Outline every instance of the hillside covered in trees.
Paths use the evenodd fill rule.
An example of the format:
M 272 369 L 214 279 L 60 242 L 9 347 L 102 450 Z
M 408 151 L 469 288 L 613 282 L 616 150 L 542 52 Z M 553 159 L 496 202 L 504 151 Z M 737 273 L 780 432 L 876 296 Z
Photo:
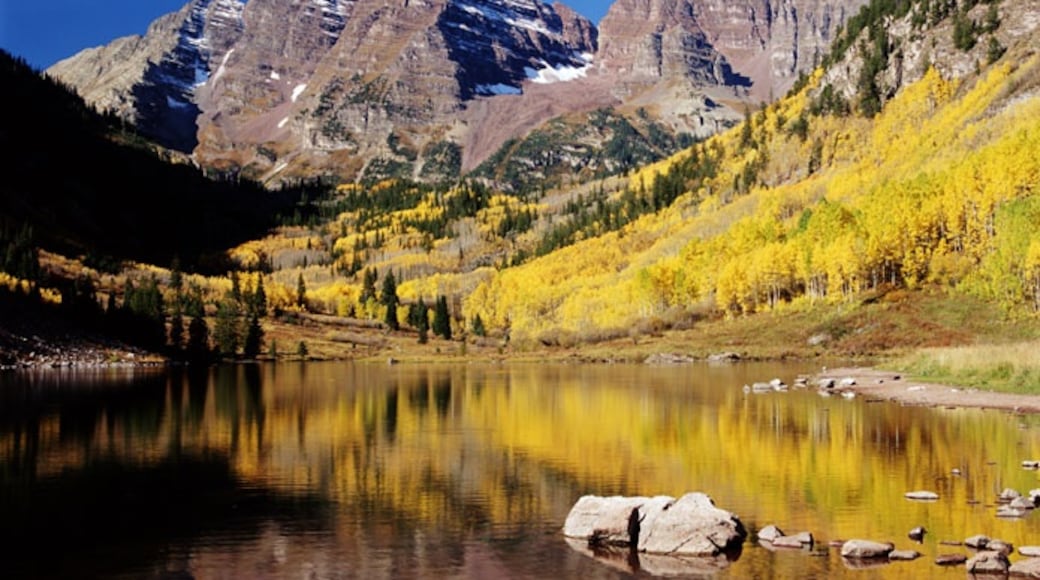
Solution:
M 752 320 L 792 323 L 784 340 L 836 352 L 839 334 L 861 335 L 843 354 L 876 354 L 892 348 L 971 341 L 971 331 L 952 332 L 933 340 L 877 321 L 847 322 L 859 312 L 880 319 L 911 304 L 963 314 L 945 329 L 961 326 L 973 311 L 1035 329 L 1040 306 L 1040 204 L 1036 199 L 1040 175 L 1040 57 L 1034 49 L 1037 31 L 1022 23 L 1023 3 L 938 0 L 874 1 L 848 23 L 822 68 L 798 83 L 789 95 L 771 104 L 747 109 L 744 123 L 667 159 L 617 177 L 560 187 L 535 180 L 509 192 L 495 191 L 477 174 L 431 186 L 400 179 L 301 188 L 276 194 L 245 184 L 207 181 L 204 188 L 156 186 L 171 202 L 169 214 L 201 228 L 175 232 L 146 227 L 159 240 L 141 242 L 123 256 L 165 266 L 176 252 L 192 257 L 222 246 L 226 269 L 216 277 L 127 262 L 118 273 L 106 274 L 90 264 L 80 246 L 52 243 L 91 237 L 84 227 L 119 233 L 124 218 L 131 236 L 147 235 L 134 221 L 129 194 L 144 181 L 130 181 L 98 207 L 69 189 L 73 202 L 92 209 L 85 220 L 56 220 L 66 229 L 48 227 L 47 203 L 3 209 L 6 214 L 31 216 L 49 232 L 74 232 L 43 246 L 73 259 L 46 259 L 42 270 L 76 272 L 109 308 L 126 308 L 125 288 L 157 287 L 162 299 L 153 320 L 166 320 L 168 348 L 189 350 L 185 319 L 197 318 L 215 331 L 204 341 L 224 357 L 294 353 L 300 356 L 357 357 L 419 344 L 426 355 L 466 353 L 466 344 L 503 355 L 547 348 L 662 341 L 663 332 L 689 344 L 699 328 L 710 328 L 720 345 L 750 343 L 726 334 L 761 329 Z M 36 276 L 27 235 L 9 227 L 7 272 L 16 279 Z M 279 227 L 250 236 L 242 227 L 260 226 L 280 212 Z M 95 231 L 96 247 L 113 254 L 113 240 Z M 65 304 L 67 294 L 43 288 L 41 295 Z M 71 176 L 99 174 L 83 162 Z M 201 181 L 189 165 L 174 168 Z

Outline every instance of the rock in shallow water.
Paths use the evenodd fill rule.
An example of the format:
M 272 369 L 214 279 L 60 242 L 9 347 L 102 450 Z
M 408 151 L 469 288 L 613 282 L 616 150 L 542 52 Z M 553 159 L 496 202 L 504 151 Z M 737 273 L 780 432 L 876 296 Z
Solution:
M 738 548 L 747 536 L 744 526 L 734 514 L 716 507 L 710 497 L 702 493 L 689 493 L 676 500 L 668 496 L 646 497 L 612 497 L 584 496 L 573 506 L 563 528 L 566 537 L 596 541 L 606 545 L 635 545 L 638 551 L 650 554 L 668 554 L 676 556 L 712 556 L 724 551 Z
M 970 558 L 966 563 L 967 571 L 972 574 L 982 573 L 983 574 L 1007 574 L 1010 566 L 1009 560 L 1003 553 L 992 551 L 983 551 Z
M 845 542 L 841 549 L 841 555 L 846 558 L 859 559 L 882 558 L 887 557 L 889 553 L 893 551 L 895 545 L 887 542 L 883 543 L 874 541 L 858 539 L 853 539 Z
M 939 499 L 939 495 L 935 492 L 922 490 L 912 491 L 904 493 L 906 499 L 926 501 L 933 501 Z

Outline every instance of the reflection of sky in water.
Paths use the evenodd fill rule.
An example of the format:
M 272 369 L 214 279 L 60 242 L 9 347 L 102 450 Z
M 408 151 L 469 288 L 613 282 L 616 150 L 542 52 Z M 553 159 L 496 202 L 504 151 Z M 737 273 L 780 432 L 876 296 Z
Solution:
M 100 482 L 136 481 L 140 498 L 112 497 L 110 510 L 82 517 L 120 517 L 119 510 L 156 510 L 162 517 L 132 524 L 155 528 L 144 540 L 112 527 L 108 551 L 73 550 L 63 558 L 102 575 L 188 571 L 200 578 L 239 573 L 262 576 L 455 577 L 613 577 L 633 572 L 628 557 L 597 561 L 567 546 L 558 532 L 570 507 L 582 494 L 678 495 L 692 490 L 708 492 L 720 507 L 737 513 L 751 531 L 773 523 L 790 533 L 811 530 L 819 542 L 815 552 L 772 552 L 751 543 L 723 574 L 734 577 L 826 577 L 848 572 L 829 541 L 857 537 L 887 541 L 925 553 L 919 561 L 887 565 L 857 577 L 918 577 L 941 572 L 932 563 L 936 554 L 965 551 L 938 543 L 982 533 L 1021 545 L 1037 542 L 1037 519 L 1005 520 L 995 518 L 995 496 L 1006 486 L 1024 492 L 1039 486 L 1037 472 L 1021 469 L 1021 460 L 1040 457 L 1038 419 L 988 411 L 927 409 L 819 396 L 809 390 L 759 395 L 743 393 L 743 384 L 778 376 L 790 382 L 809 367 L 766 365 L 659 367 L 612 365 L 466 365 L 433 367 L 332 364 L 229 366 L 196 376 L 138 372 L 130 383 L 106 376 L 99 382 L 7 375 L 0 380 L 0 464 L 7 519 L 31 516 L 10 503 L 27 497 L 50 518 L 73 517 L 48 511 L 48 489 L 61 490 L 61 507 L 91 500 L 75 494 Z M 939 492 L 939 502 L 911 502 L 902 495 L 918 488 Z M 905 534 L 919 524 L 930 530 L 922 545 L 914 544 Z M 640 575 L 669 566 L 642 558 Z M 151 556 L 130 558 L 130 547 Z M 69 541 L 91 542 L 89 534 Z

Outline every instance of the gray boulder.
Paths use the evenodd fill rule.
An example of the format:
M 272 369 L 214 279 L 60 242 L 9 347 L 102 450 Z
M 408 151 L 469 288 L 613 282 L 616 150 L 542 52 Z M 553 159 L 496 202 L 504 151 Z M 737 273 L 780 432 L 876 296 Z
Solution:
M 1031 510 L 1036 508 L 1034 497 L 1030 496 L 1023 496 L 1013 499 L 1008 505 L 1009 508 L 1016 509 Z
M 668 554 L 694 556 L 710 556 L 739 546 L 747 536 L 746 530 L 736 515 L 716 507 L 710 497 L 702 493 L 687 493 L 668 508 L 640 534 L 638 549 L 653 554 Z
M 893 550 L 888 555 L 889 559 L 895 561 L 910 561 L 921 557 L 921 553 L 914 550 Z
M 1015 562 L 1011 565 L 1008 571 L 1011 576 L 1016 577 L 1022 577 L 1040 579 L 1040 557 L 1032 557 Z
M 986 547 L 986 551 L 993 551 L 1001 553 L 1007 556 L 1011 555 L 1014 551 L 1014 547 L 1012 543 L 997 539 L 991 539 Z
M 645 526 L 647 520 L 653 520 L 663 510 L 674 502 L 674 498 L 666 496 L 648 497 L 603 497 L 590 495 L 580 498 L 569 513 L 564 525 L 564 536 L 583 539 L 595 544 L 606 545 L 627 546 L 631 544 L 630 527 L 633 510 L 636 510 L 639 527 Z
M 887 557 L 889 553 L 893 551 L 894 547 L 893 543 L 883 543 L 874 541 L 858 539 L 853 539 L 845 542 L 842 546 L 841 551 L 841 555 L 846 558 L 858 559 L 881 558 Z
M 758 531 L 757 538 L 761 541 L 771 542 L 777 538 L 784 536 L 784 532 L 774 525 L 767 525 Z
M 1007 574 L 1010 567 L 1010 563 L 1007 557 L 1002 553 L 988 550 L 979 553 L 967 560 L 966 565 L 967 571 L 972 574 Z
M 630 546 L 635 543 L 638 551 L 653 554 L 668 554 L 676 556 L 712 556 L 741 544 L 748 534 L 735 514 L 716 508 L 711 498 L 702 493 L 689 493 L 676 500 L 668 496 L 644 497 L 613 497 L 583 496 L 572 508 L 564 524 L 564 535 L 570 538 L 583 539 L 597 545 Z

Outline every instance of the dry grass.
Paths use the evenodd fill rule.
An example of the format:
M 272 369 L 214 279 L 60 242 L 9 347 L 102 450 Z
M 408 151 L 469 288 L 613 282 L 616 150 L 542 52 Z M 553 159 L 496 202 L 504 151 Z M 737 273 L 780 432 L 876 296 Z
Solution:
M 895 362 L 898 366 L 925 379 L 954 384 L 1017 393 L 1040 394 L 1040 339 L 1007 344 L 987 344 L 923 349 L 912 355 Z

